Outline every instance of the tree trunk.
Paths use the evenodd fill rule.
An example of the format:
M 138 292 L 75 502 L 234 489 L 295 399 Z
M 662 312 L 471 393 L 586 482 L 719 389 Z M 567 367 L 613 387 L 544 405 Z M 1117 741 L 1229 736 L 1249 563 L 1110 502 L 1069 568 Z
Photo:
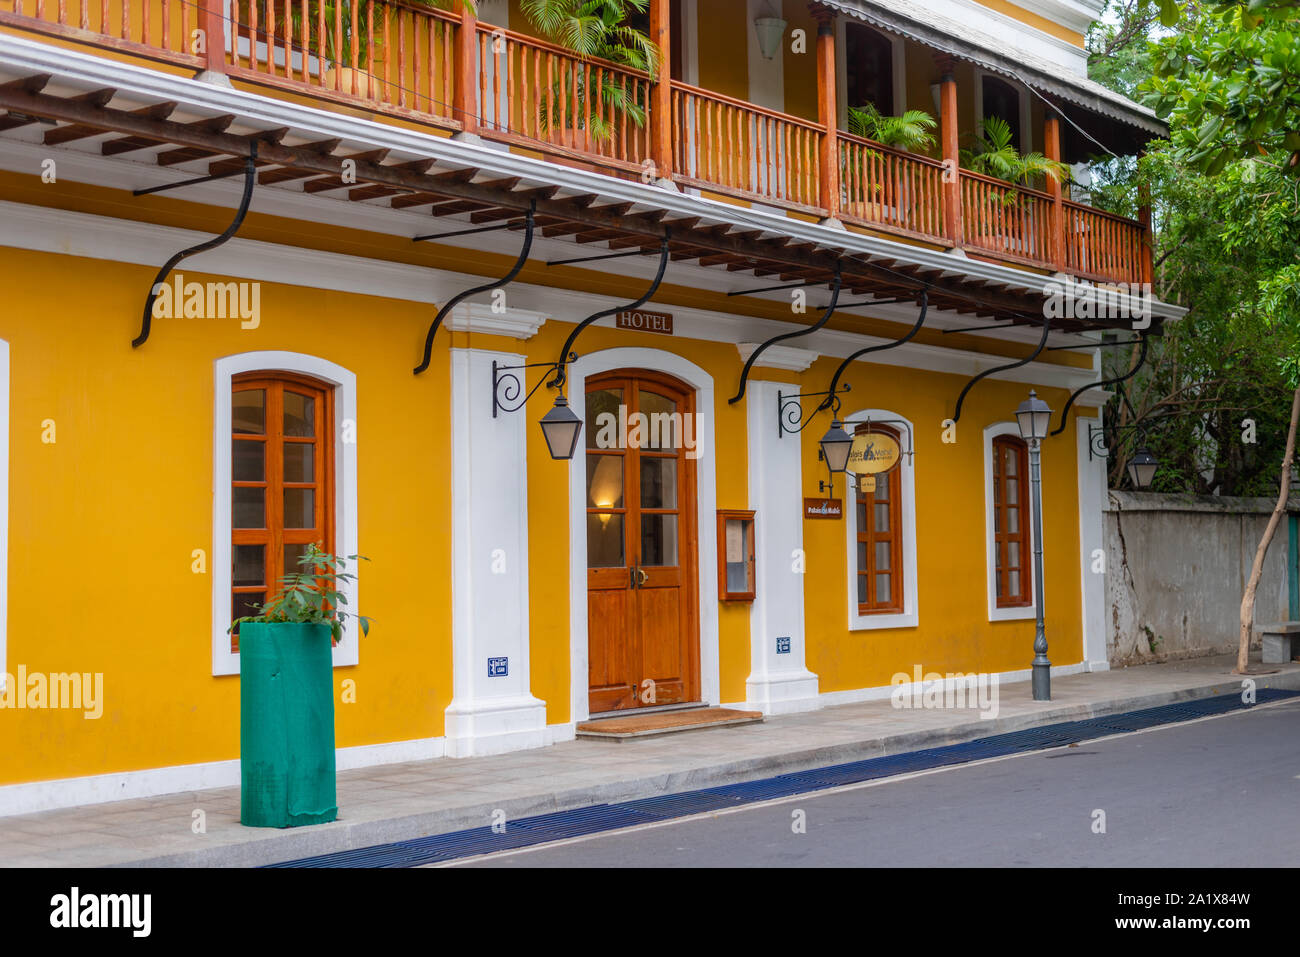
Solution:
M 1281 485 L 1278 499 L 1255 555 L 1250 576 L 1241 603 L 1239 645 L 1236 673 L 1247 674 L 1249 648 L 1256 595 L 1267 551 L 1286 508 L 1290 487 L 1291 469 L 1295 448 L 1298 420 L 1300 416 L 1300 386 L 1294 394 L 1284 458 L 1282 465 Z

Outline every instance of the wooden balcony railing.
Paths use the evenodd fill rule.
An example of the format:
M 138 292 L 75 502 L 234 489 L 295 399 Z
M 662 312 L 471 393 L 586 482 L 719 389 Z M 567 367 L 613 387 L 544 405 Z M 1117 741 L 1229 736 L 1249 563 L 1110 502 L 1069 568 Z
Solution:
M 0 0 L 0 25 L 12 26 L 52 36 L 87 42 L 102 48 L 131 54 L 162 62 L 202 67 L 205 58 L 192 52 L 191 33 L 198 25 L 201 12 L 192 0 Z
M 673 163 L 678 180 L 720 192 L 812 210 L 816 208 L 819 192 L 818 152 L 826 132 L 823 126 L 674 81 L 672 85 L 673 121 Z
M 965 170 L 960 170 L 960 190 L 962 201 L 963 241 L 965 246 L 1034 265 L 1051 264 L 1052 197 L 1046 193 L 1024 187 L 1010 185 L 1002 181 Z
M 638 168 L 650 154 L 648 115 L 651 84 L 648 74 L 605 61 L 579 57 L 568 49 L 513 32 L 480 24 L 477 37 L 479 132 L 536 148 L 540 144 L 558 148 L 566 153 L 594 158 L 617 168 Z
M 943 234 L 943 164 L 927 157 L 888 147 L 844 133 L 839 133 L 842 205 L 842 216 L 852 222 L 891 229 L 924 238 L 941 238 Z
M 1150 282 L 1150 251 L 1143 223 L 961 169 L 952 184 L 952 164 L 871 142 L 817 123 L 674 81 L 656 85 L 645 72 L 581 56 L 554 44 L 478 22 L 468 10 L 457 14 L 403 0 L 0 0 L 0 25 L 83 42 L 103 49 L 197 69 L 222 72 L 248 82 L 449 129 L 464 129 L 569 163 L 579 162 L 622 176 L 666 177 L 684 185 L 944 245 L 1012 262 L 1107 282 Z M 203 30 L 209 42 L 199 48 L 192 31 Z M 649 169 L 651 159 L 672 169 Z
M 1144 274 L 1143 254 L 1144 228 L 1140 222 L 1070 201 L 1064 201 L 1065 255 L 1066 271 L 1082 277 L 1105 282 L 1133 282 L 1150 281 Z
M 408 4 L 400 0 L 357 0 L 348 4 L 318 0 L 231 0 L 232 19 L 223 42 L 226 73 L 266 85 L 291 88 L 332 99 L 361 100 L 368 106 L 401 115 L 451 118 L 454 87 L 453 52 L 459 20 L 442 10 Z

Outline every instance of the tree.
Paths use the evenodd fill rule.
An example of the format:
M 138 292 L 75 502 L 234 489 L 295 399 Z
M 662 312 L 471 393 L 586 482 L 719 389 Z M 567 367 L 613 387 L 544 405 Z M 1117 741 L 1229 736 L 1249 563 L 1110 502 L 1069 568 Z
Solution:
M 1300 20 L 1300 4 L 1262 0 L 1213 0 L 1189 4 L 1184 18 L 1172 0 L 1160 0 L 1161 22 L 1178 29 L 1157 41 L 1151 50 L 1153 76 L 1147 86 L 1149 104 L 1170 121 L 1172 152 L 1181 161 L 1213 178 L 1222 177 L 1235 162 L 1240 186 L 1256 183 L 1261 171 L 1273 181 L 1300 176 L 1300 48 L 1295 29 Z M 1300 412 L 1300 380 L 1292 353 L 1281 360 L 1293 392 L 1277 502 L 1254 559 L 1241 604 L 1237 672 L 1246 673 L 1256 593 L 1267 551 L 1286 506 Z M 1300 324 L 1300 250 L 1293 235 L 1289 261 L 1256 282 L 1257 314 L 1268 331 L 1293 342 Z M 1248 229 L 1268 223 L 1269 209 L 1246 209 L 1236 224 Z M 1229 227 L 1222 232 L 1230 248 L 1242 249 L 1254 240 L 1254 233 Z M 1149 9 L 1150 0 L 1142 0 L 1139 9 Z

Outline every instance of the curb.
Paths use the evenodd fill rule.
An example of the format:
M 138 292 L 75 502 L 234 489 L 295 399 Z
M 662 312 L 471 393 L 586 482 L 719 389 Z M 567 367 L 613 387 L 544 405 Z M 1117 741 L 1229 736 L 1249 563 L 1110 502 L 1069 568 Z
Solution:
M 633 779 L 548 792 L 496 802 L 468 805 L 402 817 L 351 823 L 342 820 L 312 828 L 278 832 L 259 839 L 117 863 L 116 867 L 254 867 L 408 840 L 481 826 L 499 809 L 512 819 L 606 803 L 620 802 L 745 781 L 967 741 L 1057 723 L 1138 710 L 1224 694 L 1241 694 L 1241 679 L 1229 679 L 1215 684 L 1048 709 L 1039 712 L 991 720 L 976 720 L 944 728 L 869 738 L 840 745 L 810 748 Z M 1255 677 L 1257 687 L 1300 690 L 1300 671 Z

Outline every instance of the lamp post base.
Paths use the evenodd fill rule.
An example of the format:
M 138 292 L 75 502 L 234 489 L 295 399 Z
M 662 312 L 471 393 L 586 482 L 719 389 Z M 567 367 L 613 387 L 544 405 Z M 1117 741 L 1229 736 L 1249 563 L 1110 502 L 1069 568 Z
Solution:
M 1035 662 L 1032 667 L 1031 683 L 1033 701 L 1051 701 L 1050 663 L 1040 664 Z

